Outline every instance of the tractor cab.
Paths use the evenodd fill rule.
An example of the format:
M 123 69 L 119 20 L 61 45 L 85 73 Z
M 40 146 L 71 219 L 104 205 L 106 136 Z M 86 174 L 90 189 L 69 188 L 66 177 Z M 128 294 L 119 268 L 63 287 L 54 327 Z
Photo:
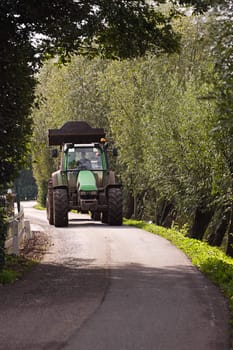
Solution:
M 64 154 L 64 170 L 70 171 L 71 170 L 82 170 L 86 169 L 87 170 L 100 171 L 107 170 L 107 162 L 105 153 L 102 147 L 98 144 L 83 145 L 77 144 L 72 145 L 65 145 Z

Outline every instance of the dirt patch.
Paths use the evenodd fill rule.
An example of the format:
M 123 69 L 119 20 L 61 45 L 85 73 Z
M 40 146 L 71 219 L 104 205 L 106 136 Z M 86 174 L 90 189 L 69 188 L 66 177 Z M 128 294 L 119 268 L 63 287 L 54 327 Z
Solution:
M 33 238 L 26 240 L 23 244 L 20 250 L 20 255 L 28 259 L 36 261 L 41 261 L 48 248 L 50 244 L 50 241 L 48 235 L 44 232 L 33 231 Z
M 43 232 L 33 232 L 33 238 L 30 239 L 24 242 L 20 249 L 19 254 L 17 256 L 13 254 L 9 255 L 6 255 L 6 259 L 4 269 L 2 272 L 0 270 L 0 286 L 4 284 L 9 284 L 13 283 L 24 276 L 26 272 L 28 272 L 33 266 L 41 261 L 48 248 L 50 244 L 50 241 L 47 234 Z

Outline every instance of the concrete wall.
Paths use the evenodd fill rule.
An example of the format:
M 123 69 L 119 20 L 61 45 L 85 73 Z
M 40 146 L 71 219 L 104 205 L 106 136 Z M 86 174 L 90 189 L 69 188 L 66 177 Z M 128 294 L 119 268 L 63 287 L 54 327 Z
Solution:
M 23 242 L 25 239 L 29 239 L 32 238 L 32 235 L 30 227 L 30 223 L 29 221 L 24 219 L 24 211 L 22 205 L 20 211 L 17 215 L 15 215 L 9 219 L 8 224 L 8 229 L 7 238 L 5 244 L 5 248 L 7 253 L 9 254 L 13 254 L 18 255 L 20 246 Z

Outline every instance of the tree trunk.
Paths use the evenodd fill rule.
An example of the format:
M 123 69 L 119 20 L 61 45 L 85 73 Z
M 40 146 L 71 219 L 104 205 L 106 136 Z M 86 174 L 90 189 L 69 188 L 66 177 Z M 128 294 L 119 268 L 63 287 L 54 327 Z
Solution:
M 147 192 L 143 191 L 136 196 L 136 201 L 135 205 L 136 203 L 135 214 L 136 214 L 135 218 L 138 220 L 142 220 L 144 215 L 145 203 L 145 197 L 146 193 Z
M 133 198 L 134 202 L 133 204 L 134 206 L 133 215 L 134 219 L 138 220 L 142 220 L 144 212 L 144 205 L 145 193 L 144 191 L 140 193 L 135 193 Z
M 0 206 L 0 271 L 4 268 L 5 262 L 5 243 L 7 232 L 7 225 L 5 213 L 5 208 L 1 208 Z
M 126 219 L 130 219 L 132 216 L 134 212 L 134 198 L 131 192 L 127 192 L 126 197 L 124 203 L 124 216 Z
M 228 230 L 228 239 L 226 251 L 226 254 L 233 258 L 233 201 L 231 201 L 230 221 L 230 222 Z M 231 154 L 227 159 L 228 164 L 231 176 L 231 198 L 233 195 L 233 158 L 233 154 Z
M 232 203 L 231 210 L 230 223 L 228 233 L 228 241 L 227 245 L 226 254 L 230 256 L 231 257 L 233 257 L 233 201 Z
M 162 226 L 167 227 L 165 228 L 170 228 L 172 224 L 172 223 L 175 219 L 175 209 L 173 203 L 169 202 L 167 202 L 166 208 L 165 208 L 163 217 Z
M 193 238 L 200 240 L 202 240 L 202 239 L 209 224 L 213 216 L 214 212 L 213 210 L 207 210 L 206 208 L 204 209 L 201 207 L 197 207 L 195 213 L 194 219 L 192 227 L 190 231 L 190 237 Z
M 156 224 L 163 226 L 168 228 L 171 227 L 172 221 L 174 220 L 174 216 L 172 213 L 172 212 L 174 209 L 174 205 L 170 201 L 164 200 L 163 201 L 158 209 L 157 207 L 156 216 Z
M 222 213 L 222 216 L 218 224 L 215 228 L 214 232 L 208 237 L 208 241 L 209 245 L 214 246 L 221 246 L 223 239 L 227 231 L 229 225 L 231 214 L 231 210 L 228 209 L 230 208 L 225 208 Z

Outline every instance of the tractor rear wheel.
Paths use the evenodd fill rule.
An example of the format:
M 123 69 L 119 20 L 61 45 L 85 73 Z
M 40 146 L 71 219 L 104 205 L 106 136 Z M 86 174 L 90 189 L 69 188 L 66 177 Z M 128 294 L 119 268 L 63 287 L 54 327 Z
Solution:
M 92 212 L 91 214 L 91 218 L 95 221 L 100 221 L 100 216 L 101 218 L 100 212 Z
M 107 224 L 108 222 L 108 213 L 109 212 L 106 211 L 102 212 L 101 218 L 101 222 Z
M 53 204 L 53 194 L 52 189 L 48 189 L 48 192 L 46 200 L 46 204 L 47 218 L 49 222 L 50 225 L 54 225 L 54 221 Z
M 68 225 L 68 194 L 66 189 L 55 189 L 53 192 L 53 201 L 54 221 L 54 225 L 57 227 L 64 227 Z
M 122 225 L 123 218 L 122 199 L 122 190 L 119 188 L 110 188 L 108 191 L 108 224 L 110 225 L 114 225 L 119 226 L 117 225 Z

